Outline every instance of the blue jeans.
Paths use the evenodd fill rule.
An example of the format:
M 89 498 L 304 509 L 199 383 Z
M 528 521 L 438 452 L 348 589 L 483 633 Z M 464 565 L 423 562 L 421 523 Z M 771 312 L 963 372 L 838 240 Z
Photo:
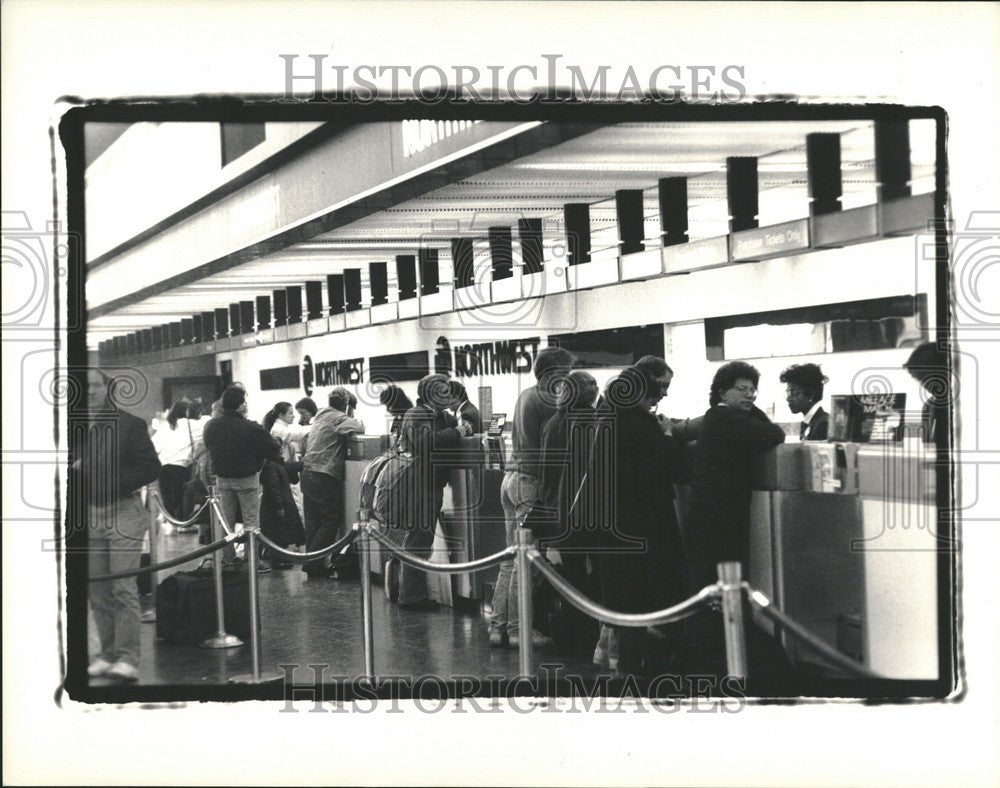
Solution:
M 242 522 L 245 528 L 257 528 L 259 524 L 260 486 L 258 473 L 247 477 L 237 478 L 216 477 L 216 487 L 222 513 L 229 527 L 234 530 L 237 522 Z M 231 544 L 223 548 L 223 556 L 228 560 L 235 558 L 235 549 Z M 216 539 L 223 534 L 215 534 Z
M 508 547 L 516 544 L 516 530 L 523 522 L 536 500 L 540 487 L 539 480 L 535 477 L 522 474 L 516 471 L 507 471 L 501 485 L 501 503 L 504 511 L 506 543 Z M 490 622 L 490 629 L 501 631 L 505 630 L 512 634 L 518 634 L 518 575 L 515 561 L 504 561 L 500 565 L 492 602 L 492 612 Z
M 88 512 L 88 554 L 89 574 L 93 576 L 138 569 L 144 537 L 150 518 L 137 493 L 106 506 L 90 506 Z M 89 586 L 89 599 L 100 643 L 100 657 L 109 662 L 122 661 L 138 667 L 140 651 L 140 607 L 138 587 L 135 576 L 115 580 L 91 582 Z
M 317 551 L 333 544 L 339 537 L 346 536 L 344 504 L 344 481 L 322 472 L 306 469 L 302 471 L 301 482 L 304 502 L 304 527 L 307 552 Z M 329 568 L 331 559 L 327 558 L 315 559 L 304 564 L 303 569 L 307 574 L 321 574 Z

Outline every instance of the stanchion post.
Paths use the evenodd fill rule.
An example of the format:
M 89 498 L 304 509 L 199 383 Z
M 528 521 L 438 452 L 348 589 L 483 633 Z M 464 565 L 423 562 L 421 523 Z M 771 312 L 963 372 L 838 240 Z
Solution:
M 518 575 L 519 651 L 519 672 L 521 676 L 529 676 L 533 675 L 532 662 L 533 633 L 531 563 L 527 554 L 532 545 L 532 532 L 528 529 L 518 527 L 516 535 L 517 550 L 515 558 Z
M 717 565 L 718 578 L 722 588 L 721 598 L 727 661 L 727 671 L 730 676 L 741 678 L 745 681 L 747 677 L 746 635 L 743 614 L 743 599 L 741 565 L 737 562 L 724 562 Z
M 213 554 L 213 570 L 215 585 L 215 597 L 217 628 L 216 634 L 200 643 L 200 647 L 213 649 L 228 648 L 243 645 L 243 641 L 234 635 L 226 633 L 224 619 L 223 575 L 222 566 L 222 550 L 216 550 Z M 211 523 L 214 542 L 221 539 L 224 532 L 217 516 L 215 505 L 211 505 Z M 214 503 L 216 487 L 212 484 L 208 491 L 208 500 Z
M 249 579 L 250 634 L 251 654 L 251 674 L 239 674 L 230 678 L 231 683 L 256 684 L 280 681 L 284 676 L 275 672 L 262 673 L 260 662 L 259 601 L 259 590 L 257 574 L 258 557 L 257 534 L 256 529 L 247 529 L 247 539 L 245 548 L 248 562 Z
M 368 524 L 366 520 L 362 520 L 358 525 L 358 557 L 360 565 L 361 590 L 362 594 L 363 636 L 365 675 L 371 686 L 375 685 L 373 618 L 371 568 L 369 564 L 371 545 L 371 537 L 367 529 Z
M 150 516 L 149 532 L 150 556 L 150 562 L 152 566 L 158 563 L 157 546 L 157 541 L 159 533 L 158 526 L 157 507 L 153 498 L 153 488 L 150 484 L 146 489 L 146 503 Z M 151 609 L 142 614 L 142 623 L 156 623 L 156 609 L 158 578 L 158 572 L 150 572 L 151 594 Z

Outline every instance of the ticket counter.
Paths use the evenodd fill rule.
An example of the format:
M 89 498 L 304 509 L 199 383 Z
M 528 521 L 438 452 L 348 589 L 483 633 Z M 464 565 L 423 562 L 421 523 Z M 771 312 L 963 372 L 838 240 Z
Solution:
M 752 502 L 750 583 L 826 643 L 883 675 L 896 679 L 938 679 L 937 564 L 938 540 L 934 532 L 935 515 L 933 449 L 917 443 L 856 444 L 808 443 L 782 445 L 769 452 L 762 464 Z M 779 635 L 792 662 L 816 666 L 824 664 L 785 633 Z M 771 632 L 768 622 L 758 619 Z

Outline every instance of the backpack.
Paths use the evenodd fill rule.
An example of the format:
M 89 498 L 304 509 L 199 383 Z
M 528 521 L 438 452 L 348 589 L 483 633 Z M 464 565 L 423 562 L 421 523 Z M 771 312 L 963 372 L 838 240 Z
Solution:
M 410 527 L 413 521 L 415 485 L 415 462 L 412 455 L 400 452 L 394 448 L 385 452 L 370 463 L 361 474 L 361 507 L 367 508 L 375 519 L 384 525 L 400 527 Z
M 397 451 L 392 447 L 377 457 L 365 467 L 360 478 L 361 491 L 360 493 L 359 508 L 367 509 L 372 515 L 376 492 L 376 485 L 379 474 L 395 452 Z

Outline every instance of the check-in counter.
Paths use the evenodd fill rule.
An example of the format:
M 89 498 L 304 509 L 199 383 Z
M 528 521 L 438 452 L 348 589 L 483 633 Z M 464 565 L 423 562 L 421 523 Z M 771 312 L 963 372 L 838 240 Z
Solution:
M 389 445 L 389 435 L 355 435 L 348 438 L 345 463 L 344 500 L 344 525 L 349 528 L 353 523 L 357 522 L 361 488 L 361 475 L 370 462 L 388 449 Z
M 500 500 L 500 489 L 504 471 L 490 467 L 483 445 L 483 436 L 464 437 L 449 472 L 449 481 L 445 491 L 444 504 L 435 543 L 434 560 L 466 562 L 494 554 L 506 547 L 504 515 Z M 468 603 L 478 606 L 482 601 L 490 599 L 499 568 L 495 566 L 475 572 L 453 575 L 449 586 L 446 576 L 439 575 L 438 601 L 454 604 Z
M 776 605 L 828 644 L 890 679 L 937 679 L 937 540 L 932 527 L 936 521 L 933 488 L 933 449 L 917 443 L 854 444 L 846 443 L 791 443 L 768 452 L 760 466 L 752 503 L 749 583 L 769 596 Z M 792 662 L 823 666 L 821 659 L 797 644 L 786 632 L 780 636 Z M 771 624 L 758 617 L 759 623 L 772 632 Z

